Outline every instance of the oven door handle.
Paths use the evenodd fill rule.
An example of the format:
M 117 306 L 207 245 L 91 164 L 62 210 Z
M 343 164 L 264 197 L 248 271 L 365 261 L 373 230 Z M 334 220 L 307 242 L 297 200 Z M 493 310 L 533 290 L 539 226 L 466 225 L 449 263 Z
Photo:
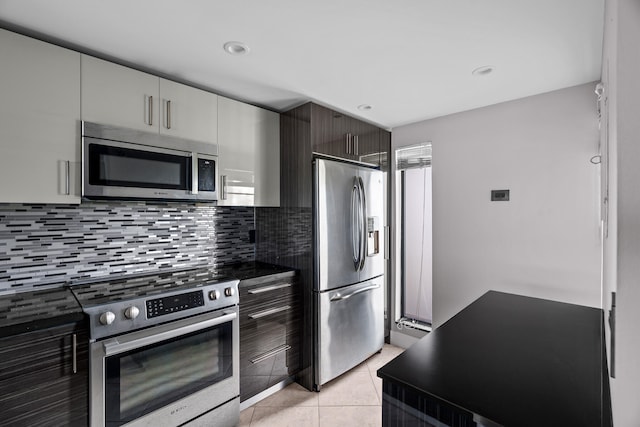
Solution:
M 180 336 L 215 326 L 237 319 L 237 313 L 235 312 L 226 312 L 220 316 L 190 324 L 184 326 L 180 326 L 151 335 L 138 338 L 129 339 L 120 337 L 107 340 L 103 343 L 104 352 L 106 357 L 136 349 L 174 338 Z

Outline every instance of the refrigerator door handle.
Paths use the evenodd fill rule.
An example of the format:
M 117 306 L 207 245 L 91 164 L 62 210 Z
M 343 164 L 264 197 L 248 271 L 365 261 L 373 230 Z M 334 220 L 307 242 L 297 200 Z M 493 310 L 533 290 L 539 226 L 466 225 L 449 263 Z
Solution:
M 333 295 L 330 297 L 330 301 L 333 302 L 344 300 L 345 300 L 355 295 L 371 290 L 379 288 L 381 286 L 378 284 L 372 284 L 372 285 L 352 291 L 346 294 L 342 294 L 338 292 Z
M 357 180 L 354 179 L 354 183 L 352 188 L 351 197 L 351 226 L 352 248 L 354 267 L 358 269 L 360 255 L 359 253 L 360 243 L 358 239 L 359 237 L 359 200 L 358 202 L 359 194 L 359 189 L 357 185 Z
M 358 177 L 359 190 L 360 194 L 360 216 L 361 220 L 360 235 L 360 261 L 358 269 L 362 271 L 365 265 L 367 249 L 366 247 L 367 243 L 367 210 L 365 192 L 364 184 L 362 178 Z

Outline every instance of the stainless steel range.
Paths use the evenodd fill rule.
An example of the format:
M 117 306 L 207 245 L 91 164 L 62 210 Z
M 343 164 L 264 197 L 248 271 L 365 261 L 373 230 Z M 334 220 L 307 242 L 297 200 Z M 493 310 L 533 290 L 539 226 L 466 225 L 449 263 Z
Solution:
M 90 414 L 91 426 L 232 426 L 237 424 L 239 416 L 239 357 L 238 280 L 220 277 L 211 268 L 176 271 L 90 283 L 75 284 L 70 288 L 90 320 Z

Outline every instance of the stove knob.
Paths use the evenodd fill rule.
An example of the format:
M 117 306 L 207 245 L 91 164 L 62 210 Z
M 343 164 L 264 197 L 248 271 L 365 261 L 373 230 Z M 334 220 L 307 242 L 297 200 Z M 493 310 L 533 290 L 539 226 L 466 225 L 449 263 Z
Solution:
M 124 313 L 126 318 L 133 320 L 134 319 L 140 314 L 140 310 L 135 306 L 131 306 L 127 308 Z
M 209 292 L 209 299 L 212 300 L 217 300 L 220 296 L 220 292 L 217 290 L 213 290 Z
M 102 325 L 109 325 L 113 323 L 115 319 L 115 315 L 112 311 L 108 311 L 101 314 L 99 320 Z
M 231 287 L 227 287 L 226 289 L 225 287 L 224 293 L 226 297 L 230 297 L 234 295 L 235 292 L 233 288 Z

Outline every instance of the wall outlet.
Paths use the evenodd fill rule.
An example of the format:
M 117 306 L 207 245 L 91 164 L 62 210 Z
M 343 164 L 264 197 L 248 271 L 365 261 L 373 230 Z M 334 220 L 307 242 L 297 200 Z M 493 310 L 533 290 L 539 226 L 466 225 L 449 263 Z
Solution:
M 510 190 L 506 189 L 508 190 L 491 190 L 491 201 L 509 201 L 510 195 Z

